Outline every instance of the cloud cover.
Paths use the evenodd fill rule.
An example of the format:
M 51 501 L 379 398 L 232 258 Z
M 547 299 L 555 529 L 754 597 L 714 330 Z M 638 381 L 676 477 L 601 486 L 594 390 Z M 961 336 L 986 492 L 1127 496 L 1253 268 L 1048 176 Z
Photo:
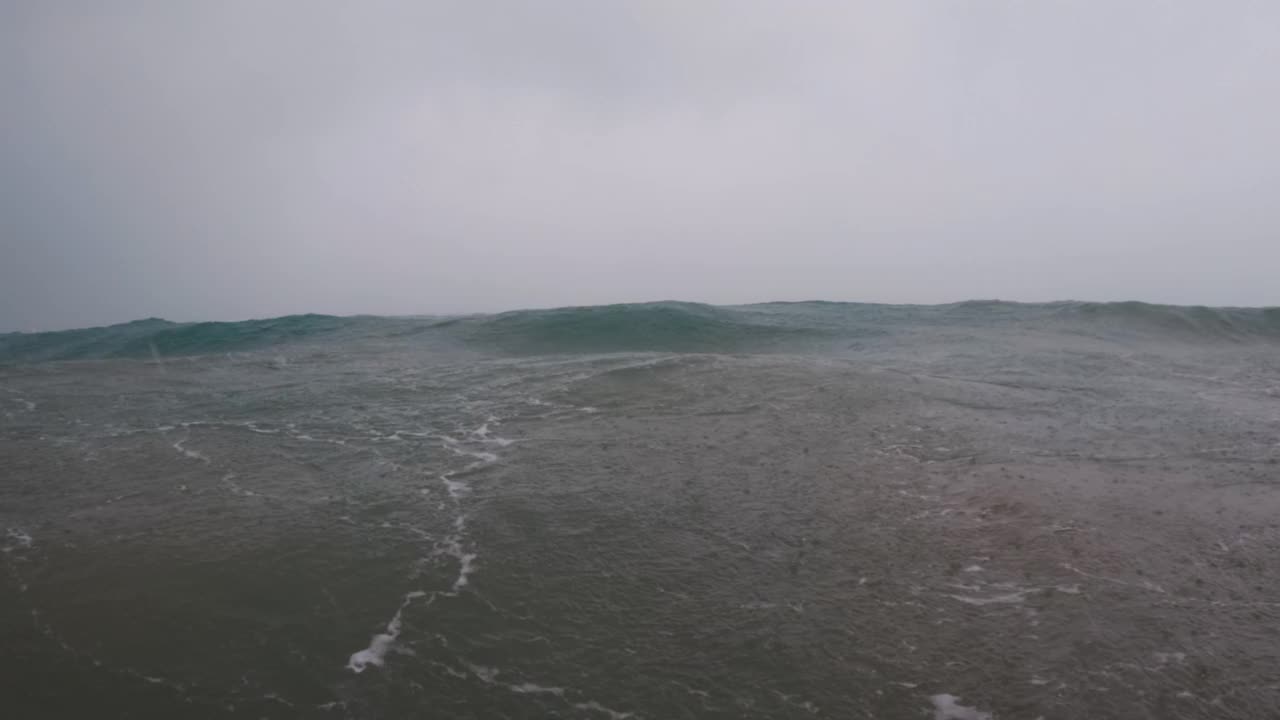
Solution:
M 296 313 L 444 313 L 671 298 L 726 303 L 790 298 L 935 303 L 966 298 L 1138 300 L 1253 305 L 1280 304 L 1280 208 L 1272 199 L 1280 177 L 1280 5 L 1263 2 L 820 2 L 816 0 L 667 2 L 384 0 L 62 1 L 16 0 L 0 8 L 0 330 L 76 327 L 146 317 L 234 319 Z

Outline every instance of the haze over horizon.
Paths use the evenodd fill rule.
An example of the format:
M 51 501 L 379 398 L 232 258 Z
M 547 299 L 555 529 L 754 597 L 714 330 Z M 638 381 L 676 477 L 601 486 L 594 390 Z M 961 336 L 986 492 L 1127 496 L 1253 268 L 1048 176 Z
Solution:
M 495 3 L 479 7 L 458 1 L 164 3 L 128 0 L 106 6 L 68 1 L 8 3 L 0 13 L 0 322 L 0 332 L 88 327 L 138 319 L 231 320 L 303 313 L 413 315 L 672 299 L 724 304 L 805 299 L 936 304 L 967 299 L 1141 301 L 1190 305 L 1280 305 L 1280 213 L 1271 196 L 1280 179 L 1280 7 L 1261 3 L 904 3 L 836 5 L 815 2 Z

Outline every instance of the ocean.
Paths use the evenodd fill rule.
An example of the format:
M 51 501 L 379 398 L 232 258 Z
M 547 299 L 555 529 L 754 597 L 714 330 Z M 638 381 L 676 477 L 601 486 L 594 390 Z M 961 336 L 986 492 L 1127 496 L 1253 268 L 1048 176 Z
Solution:
M 1280 683 L 1280 309 L 1180 307 L 1134 303 L 1013 303 L 985 301 L 926 307 L 817 302 L 724 307 L 676 302 L 539 310 L 459 317 L 341 317 L 307 315 L 229 323 L 175 323 L 154 319 L 85 330 L 0 336 L 0 713 L 6 718 L 584 718 L 853 718 L 961 720 L 1278 717 Z

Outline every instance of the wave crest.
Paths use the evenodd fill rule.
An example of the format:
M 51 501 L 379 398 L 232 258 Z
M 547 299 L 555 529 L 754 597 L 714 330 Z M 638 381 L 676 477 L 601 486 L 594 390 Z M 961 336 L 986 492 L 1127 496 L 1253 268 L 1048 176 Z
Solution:
M 945 305 L 922 306 L 821 302 L 775 303 L 741 306 L 719 306 L 682 302 L 663 302 L 513 311 L 501 314 L 448 317 L 341 317 L 311 314 L 238 322 L 175 323 L 154 318 L 106 327 L 42 333 L 0 334 L 0 363 L 23 363 L 65 360 L 186 356 L 246 351 L 304 342 L 381 341 L 513 355 L 637 352 L 713 353 L 838 351 L 914 329 L 929 332 L 957 329 L 975 332 L 1036 330 L 1089 335 L 1119 342 L 1158 341 L 1204 343 L 1280 342 L 1280 308 L 1220 308 L 1125 302 L 1018 303 L 998 301 L 970 301 Z

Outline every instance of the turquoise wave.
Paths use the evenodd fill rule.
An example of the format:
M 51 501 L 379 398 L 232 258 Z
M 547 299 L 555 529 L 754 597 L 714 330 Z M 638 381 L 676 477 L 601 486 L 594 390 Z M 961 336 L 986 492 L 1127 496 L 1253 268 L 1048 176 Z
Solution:
M 349 341 L 383 341 L 466 348 L 472 351 L 517 355 L 645 351 L 666 352 L 800 352 L 846 348 L 901 333 L 937 330 L 1036 330 L 1087 335 L 1123 341 L 1152 340 L 1201 343 L 1280 342 L 1280 308 L 1220 308 L 1124 302 L 1015 303 L 998 301 L 972 301 L 943 305 L 886 305 L 813 301 L 722 307 L 681 301 L 516 311 L 498 314 L 434 318 L 343 317 L 309 314 L 239 322 L 176 323 L 154 318 L 105 327 L 53 332 L 0 334 L 0 364 L 96 359 L 188 356 L 257 350 L 300 343 L 322 344 Z
M 228 322 L 177 323 L 155 318 L 104 327 L 40 333 L 13 333 L 0 335 L 0 362 L 34 362 L 160 356 L 185 356 L 253 350 L 303 340 L 318 339 L 359 322 L 359 318 L 345 318 L 322 315 L 295 315 L 271 319 Z
M 1192 340 L 1212 340 L 1242 342 L 1258 339 L 1280 339 L 1280 307 L 1254 308 L 1219 308 L 1203 306 L 1173 306 L 1130 301 L 1105 303 L 1070 303 L 1068 309 L 1077 318 L 1090 324 L 1123 328 L 1145 334 Z
M 643 351 L 672 352 L 739 352 L 765 349 L 789 343 L 799 343 L 824 336 L 823 330 L 788 318 L 749 308 L 732 308 L 685 302 L 657 302 L 510 312 L 471 320 L 462 331 L 465 338 L 472 344 L 512 353 L 530 354 Z

